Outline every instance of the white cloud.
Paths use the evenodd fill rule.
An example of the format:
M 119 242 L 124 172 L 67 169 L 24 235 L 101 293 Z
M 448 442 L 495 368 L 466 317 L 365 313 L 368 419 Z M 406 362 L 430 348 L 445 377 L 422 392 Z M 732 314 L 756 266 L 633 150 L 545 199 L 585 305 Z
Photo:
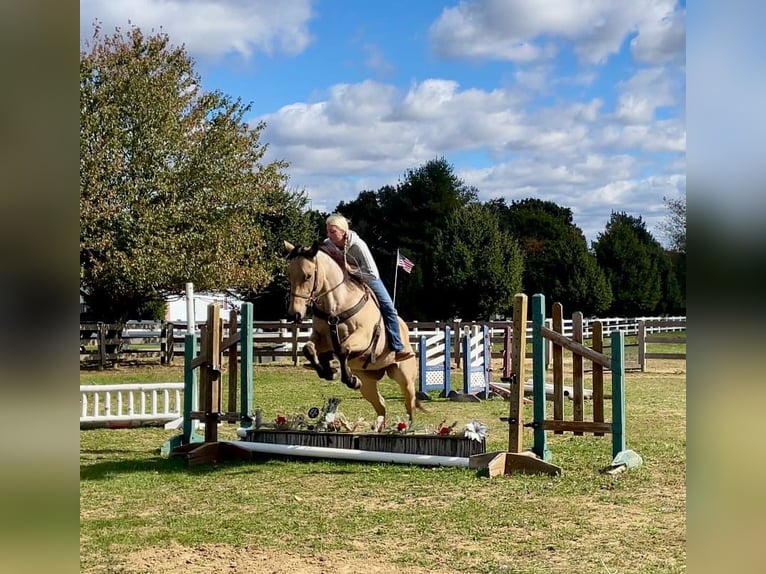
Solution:
M 552 38 L 559 37 L 572 43 L 579 58 L 589 64 L 603 63 L 609 56 L 618 52 L 628 36 L 638 34 L 633 43 L 634 55 L 644 61 L 656 62 L 675 59 L 684 48 L 683 42 L 685 23 L 684 11 L 676 8 L 676 0 L 633 0 L 629 2 L 616 2 L 611 0 L 465 0 L 454 7 L 445 9 L 429 31 L 434 49 L 441 56 L 457 58 L 472 58 L 479 57 L 520 62 L 527 62 L 550 58 L 555 55 L 557 48 Z
M 620 94 L 617 108 L 615 113 L 618 118 L 628 123 L 648 123 L 654 119 L 657 108 L 675 106 L 683 103 L 682 99 L 683 95 L 681 82 L 677 74 L 670 73 L 667 68 L 659 67 L 639 69 L 629 80 L 619 83 L 617 89 Z
M 248 59 L 254 51 L 293 55 L 301 52 L 312 42 L 307 25 L 312 16 L 310 0 L 292 0 L 280 2 L 278 10 L 270 0 L 81 0 L 80 5 L 80 33 L 89 36 L 95 20 L 101 21 L 103 32 L 110 34 L 116 26 L 124 30 L 132 23 L 145 31 L 164 31 L 178 44 L 184 44 L 190 55 L 217 58 L 229 53 L 237 53 Z
M 579 226 L 590 240 L 602 231 L 612 211 L 625 211 L 630 214 L 657 213 L 657 222 L 665 211 L 662 196 L 677 192 L 681 181 L 685 186 L 685 127 L 679 119 L 655 120 L 643 116 L 644 123 L 626 124 L 613 113 L 604 111 L 602 100 L 537 106 L 532 114 L 525 107 L 527 98 L 510 90 L 461 89 L 455 81 L 431 79 L 411 85 L 403 94 L 392 86 L 369 81 L 335 86 L 326 92 L 326 100 L 308 104 L 293 104 L 261 118 L 267 124 L 265 135 L 271 157 L 287 159 L 291 164 L 290 174 L 299 187 L 306 188 L 316 208 L 331 211 L 340 200 L 349 201 L 365 189 L 376 190 L 385 185 L 395 185 L 405 172 L 437 157 L 445 157 L 464 181 L 480 190 L 482 201 L 501 196 L 509 200 L 537 197 L 571 208 Z M 665 83 L 662 72 L 644 69 L 623 84 L 623 93 L 653 93 L 649 108 L 672 103 L 671 91 L 657 89 Z M 673 152 L 667 161 L 666 172 L 649 178 L 642 171 L 650 160 L 642 154 Z M 491 167 L 477 168 L 451 161 L 467 153 L 484 154 L 496 163 Z

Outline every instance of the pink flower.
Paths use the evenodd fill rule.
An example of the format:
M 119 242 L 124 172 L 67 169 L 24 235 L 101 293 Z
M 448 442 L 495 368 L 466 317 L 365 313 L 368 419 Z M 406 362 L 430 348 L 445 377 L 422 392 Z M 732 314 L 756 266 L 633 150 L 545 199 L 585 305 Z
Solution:
M 279 415 L 275 420 L 275 421 L 277 425 L 281 425 L 286 424 L 287 420 L 285 416 Z
M 406 430 L 407 426 L 407 423 L 402 421 L 397 424 L 397 430 L 401 431 Z
M 450 427 L 443 426 L 438 429 L 438 434 L 441 435 L 448 435 L 450 432 L 451 431 Z

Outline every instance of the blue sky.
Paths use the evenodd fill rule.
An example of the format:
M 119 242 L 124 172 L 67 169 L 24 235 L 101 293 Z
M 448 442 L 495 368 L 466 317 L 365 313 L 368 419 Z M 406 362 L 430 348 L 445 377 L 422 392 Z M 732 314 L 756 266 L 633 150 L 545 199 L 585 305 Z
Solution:
M 668 214 L 662 197 L 677 198 L 686 194 L 686 3 L 669 0 L 466 0 L 462 1 L 406 0 L 84 0 L 80 2 L 81 35 L 88 36 L 96 19 L 106 33 L 135 24 L 146 32 L 164 30 L 174 44 L 186 46 L 206 89 L 217 89 L 252 104 L 251 123 L 266 122 L 261 141 L 269 144 L 269 159 L 287 159 L 291 188 L 306 190 L 314 208 L 329 212 L 341 201 L 353 200 L 360 192 L 398 183 L 408 171 L 443 156 L 463 181 L 477 188 L 481 201 L 502 197 L 508 202 L 534 196 L 572 209 L 574 220 L 591 242 L 603 231 L 612 210 L 642 217 L 658 241 L 666 242 L 657 226 Z

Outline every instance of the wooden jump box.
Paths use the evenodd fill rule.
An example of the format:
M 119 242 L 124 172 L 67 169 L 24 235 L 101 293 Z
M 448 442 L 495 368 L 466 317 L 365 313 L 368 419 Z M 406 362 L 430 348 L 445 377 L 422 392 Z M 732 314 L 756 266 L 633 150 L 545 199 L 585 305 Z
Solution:
M 244 441 L 262 443 L 348 449 L 368 451 L 466 458 L 486 452 L 486 440 L 479 441 L 463 436 L 444 435 L 393 434 L 375 433 L 348 433 L 252 429 L 248 429 Z

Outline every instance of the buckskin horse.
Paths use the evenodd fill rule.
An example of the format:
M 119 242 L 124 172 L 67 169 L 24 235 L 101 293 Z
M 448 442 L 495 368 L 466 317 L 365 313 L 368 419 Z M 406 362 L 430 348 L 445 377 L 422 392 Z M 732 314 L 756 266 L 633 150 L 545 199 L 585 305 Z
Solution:
M 395 354 L 387 343 L 383 321 L 377 302 L 369 287 L 352 276 L 346 266 L 323 251 L 316 240 L 311 247 L 296 246 L 285 240 L 285 248 L 288 252 L 287 274 L 291 287 L 288 317 L 297 322 L 305 318 L 308 307 L 312 310 L 313 318 L 311 339 L 303 346 L 303 354 L 322 379 L 333 380 L 334 371 L 330 363 L 334 354 L 339 361 L 341 381 L 352 389 L 359 390 L 364 398 L 372 405 L 378 417 L 376 424 L 379 431 L 385 423 L 386 411 L 385 402 L 378 389 L 378 381 L 385 375 L 396 381 L 400 387 L 410 421 L 414 420 L 415 410 L 427 411 L 417 398 L 415 384 L 417 369 L 415 357 L 399 362 L 395 362 Z M 399 317 L 400 334 L 406 350 L 411 350 L 408 327 Z

